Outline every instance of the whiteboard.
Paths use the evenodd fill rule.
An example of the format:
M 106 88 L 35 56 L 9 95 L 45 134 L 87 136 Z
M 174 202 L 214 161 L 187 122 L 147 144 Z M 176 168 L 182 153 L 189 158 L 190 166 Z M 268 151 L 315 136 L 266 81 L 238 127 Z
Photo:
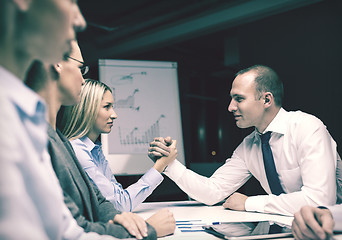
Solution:
M 121 60 L 99 59 L 99 71 L 100 81 L 108 85 L 112 90 L 114 101 L 114 109 L 118 116 L 114 123 L 111 133 L 101 135 L 103 151 L 110 166 L 113 173 L 117 175 L 124 175 L 143 174 L 153 166 L 154 162 L 147 157 L 149 144 L 155 137 L 164 137 L 169 136 L 177 140 L 178 160 L 184 164 L 184 151 L 179 98 L 177 66 L 177 62 L 151 61 L 139 61 Z

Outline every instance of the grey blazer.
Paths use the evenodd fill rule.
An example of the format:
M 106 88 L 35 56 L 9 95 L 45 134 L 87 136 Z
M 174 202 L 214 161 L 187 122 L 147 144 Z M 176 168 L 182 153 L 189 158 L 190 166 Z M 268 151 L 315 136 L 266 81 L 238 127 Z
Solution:
M 49 124 L 48 132 L 49 140 L 48 148 L 54 170 L 58 178 L 64 194 L 64 201 L 79 225 L 87 232 L 95 232 L 102 234 L 110 235 L 119 238 L 127 238 L 132 237 L 125 228 L 118 224 L 111 224 L 107 222 L 113 219 L 115 215 L 121 213 L 114 208 L 113 204 L 106 200 L 97 188 L 92 184 L 76 157 L 71 145 L 66 137 L 62 135 L 59 130 L 55 131 Z M 157 239 L 156 232 L 153 227 L 148 224 L 148 237 L 144 239 Z

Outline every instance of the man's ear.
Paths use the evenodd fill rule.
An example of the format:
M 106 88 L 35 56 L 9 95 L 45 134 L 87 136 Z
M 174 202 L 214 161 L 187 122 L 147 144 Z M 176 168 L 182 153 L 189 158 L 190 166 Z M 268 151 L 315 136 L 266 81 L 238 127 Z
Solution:
M 29 8 L 32 2 L 32 0 L 12 0 L 13 2 L 18 8 L 19 9 L 22 11 L 27 11 Z
M 271 106 L 274 102 L 273 94 L 271 92 L 267 92 L 265 93 L 264 94 L 264 103 L 266 107 L 267 107 Z
M 56 72 L 60 74 L 62 70 L 62 65 L 59 63 L 55 64 L 54 63 L 53 67 Z
M 55 64 L 51 65 L 51 75 L 54 80 L 58 80 L 62 70 L 62 66 L 59 62 L 58 64 Z

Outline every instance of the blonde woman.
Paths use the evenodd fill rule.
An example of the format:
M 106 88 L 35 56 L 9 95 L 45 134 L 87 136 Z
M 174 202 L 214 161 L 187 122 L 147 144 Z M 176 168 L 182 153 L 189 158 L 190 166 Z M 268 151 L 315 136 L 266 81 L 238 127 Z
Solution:
M 103 83 L 95 80 L 87 80 L 82 90 L 80 103 L 72 107 L 67 107 L 64 112 L 61 123 L 61 130 L 65 136 L 69 139 L 75 151 L 77 158 L 93 183 L 97 186 L 106 199 L 113 203 L 114 207 L 121 211 L 131 211 L 148 197 L 153 191 L 163 180 L 161 173 L 169 163 L 173 161 L 177 157 L 176 140 L 171 145 L 169 155 L 158 160 L 151 169 L 144 174 L 137 182 L 124 189 L 121 184 L 117 182 L 101 149 L 101 144 L 98 140 L 100 133 L 109 133 L 113 125 L 115 119 L 118 117 L 113 108 L 114 102 L 111 89 Z

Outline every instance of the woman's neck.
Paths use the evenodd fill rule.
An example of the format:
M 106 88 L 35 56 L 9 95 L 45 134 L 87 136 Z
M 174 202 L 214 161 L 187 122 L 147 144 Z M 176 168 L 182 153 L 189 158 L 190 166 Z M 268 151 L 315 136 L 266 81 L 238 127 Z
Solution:
M 90 131 L 87 135 L 87 136 L 91 141 L 95 143 L 99 136 L 99 134 L 92 131 Z

